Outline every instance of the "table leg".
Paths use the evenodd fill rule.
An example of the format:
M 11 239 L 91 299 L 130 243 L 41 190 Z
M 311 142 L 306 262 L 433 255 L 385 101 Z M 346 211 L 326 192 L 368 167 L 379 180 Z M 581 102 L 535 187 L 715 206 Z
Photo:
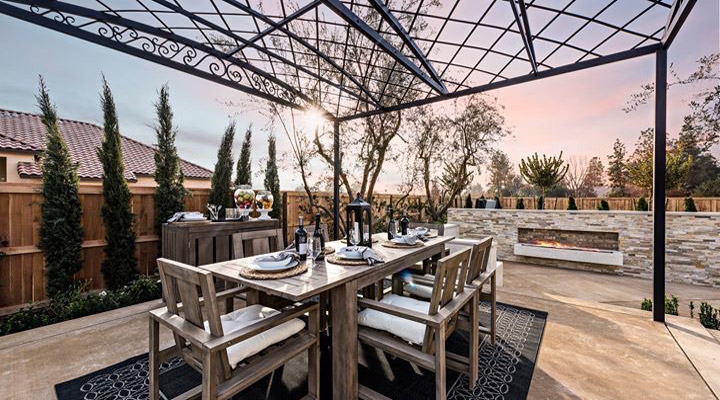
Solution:
M 152 318 L 149 318 L 149 400 L 159 400 L 159 368 L 160 364 L 159 335 L 159 325 L 158 321 Z
M 358 398 L 358 375 L 357 306 L 356 301 L 357 285 L 356 281 L 350 281 L 331 290 L 332 324 L 332 359 L 333 381 L 333 400 L 349 400 Z

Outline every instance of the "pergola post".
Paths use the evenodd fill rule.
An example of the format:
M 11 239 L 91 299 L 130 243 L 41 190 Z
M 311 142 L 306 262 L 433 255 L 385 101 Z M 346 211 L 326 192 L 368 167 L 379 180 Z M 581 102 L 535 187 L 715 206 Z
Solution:
M 653 205 L 652 209 L 653 221 L 653 320 L 661 323 L 665 321 L 664 308 L 665 282 L 665 242 L 666 220 L 665 214 L 666 186 L 666 136 L 667 88 L 667 50 L 663 48 L 656 52 L 655 108 L 654 150 L 653 179 Z
M 339 240 L 340 208 L 340 172 L 341 168 L 340 149 L 339 120 L 334 120 L 333 125 L 333 174 L 334 172 L 333 182 L 333 240 Z

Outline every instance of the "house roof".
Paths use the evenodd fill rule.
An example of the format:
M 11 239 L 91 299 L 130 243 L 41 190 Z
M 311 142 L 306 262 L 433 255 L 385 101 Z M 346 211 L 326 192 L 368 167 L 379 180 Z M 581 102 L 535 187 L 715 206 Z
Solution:
M 69 149 L 71 157 L 78 165 L 78 176 L 82 179 L 102 179 L 103 172 L 102 165 L 97 155 L 97 149 L 101 144 L 103 133 L 102 127 L 91 123 L 65 119 L 59 119 L 58 123 L 60 131 Z M 0 149 L 5 150 L 39 152 L 45 150 L 46 138 L 46 129 L 39 115 L 21 112 L 0 109 Z M 155 170 L 154 155 L 155 150 L 153 147 L 121 135 L 126 178 L 131 181 L 136 181 L 138 175 L 152 176 Z M 213 175 L 210 170 L 181 159 L 181 167 L 185 176 L 191 178 L 208 179 Z M 38 177 L 42 175 L 39 164 L 35 162 L 18 162 L 17 171 L 21 177 Z

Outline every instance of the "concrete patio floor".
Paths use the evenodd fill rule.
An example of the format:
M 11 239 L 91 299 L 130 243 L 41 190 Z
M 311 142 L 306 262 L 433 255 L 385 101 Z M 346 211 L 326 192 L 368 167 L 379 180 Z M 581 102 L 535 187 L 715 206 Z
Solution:
M 529 399 L 717 399 L 720 392 L 720 342 L 695 320 L 682 317 L 669 317 L 666 324 L 652 323 L 650 313 L 639 310 L 639 300 L 650 295 L 650 282 L 631 278 L 508 263 L 505 267 L 505 285 L 499 292 L 499 301 L 545 311 L 549 313 L 529 395 Z M 55 399 L 53 384 L 80 376 L 147 351 L 147 310 L 158 307 L 159 300 L 9 336 L 0 338 L 0 399 Z M 683 299 L 700 299 L 720 302 L 720 290 L 668 284 L 668 291 Z M 171 344 L 171 336 L 163 330 L 164 347 Z

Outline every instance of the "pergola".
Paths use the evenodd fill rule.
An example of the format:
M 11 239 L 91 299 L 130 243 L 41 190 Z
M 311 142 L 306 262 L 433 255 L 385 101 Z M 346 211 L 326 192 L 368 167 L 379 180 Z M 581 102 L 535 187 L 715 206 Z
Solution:
M 337 238 L 339 222 L 340 122 L 406 109 L 652 54 L 656 57 L 655 96 L 654 205 L 665 205 L 667 51 L 694 5 L 696 0 L 448 0 L 437 3 L 432 0 L 252 0 L 80 0 L 76 1 L 0 0 L 0 13 L 182 71 L 294 109 L 317 110 L 334 123 L 334 233 Z M 665 207 L 653 207 L 654 321 L 664 321 L 665 263 Z

